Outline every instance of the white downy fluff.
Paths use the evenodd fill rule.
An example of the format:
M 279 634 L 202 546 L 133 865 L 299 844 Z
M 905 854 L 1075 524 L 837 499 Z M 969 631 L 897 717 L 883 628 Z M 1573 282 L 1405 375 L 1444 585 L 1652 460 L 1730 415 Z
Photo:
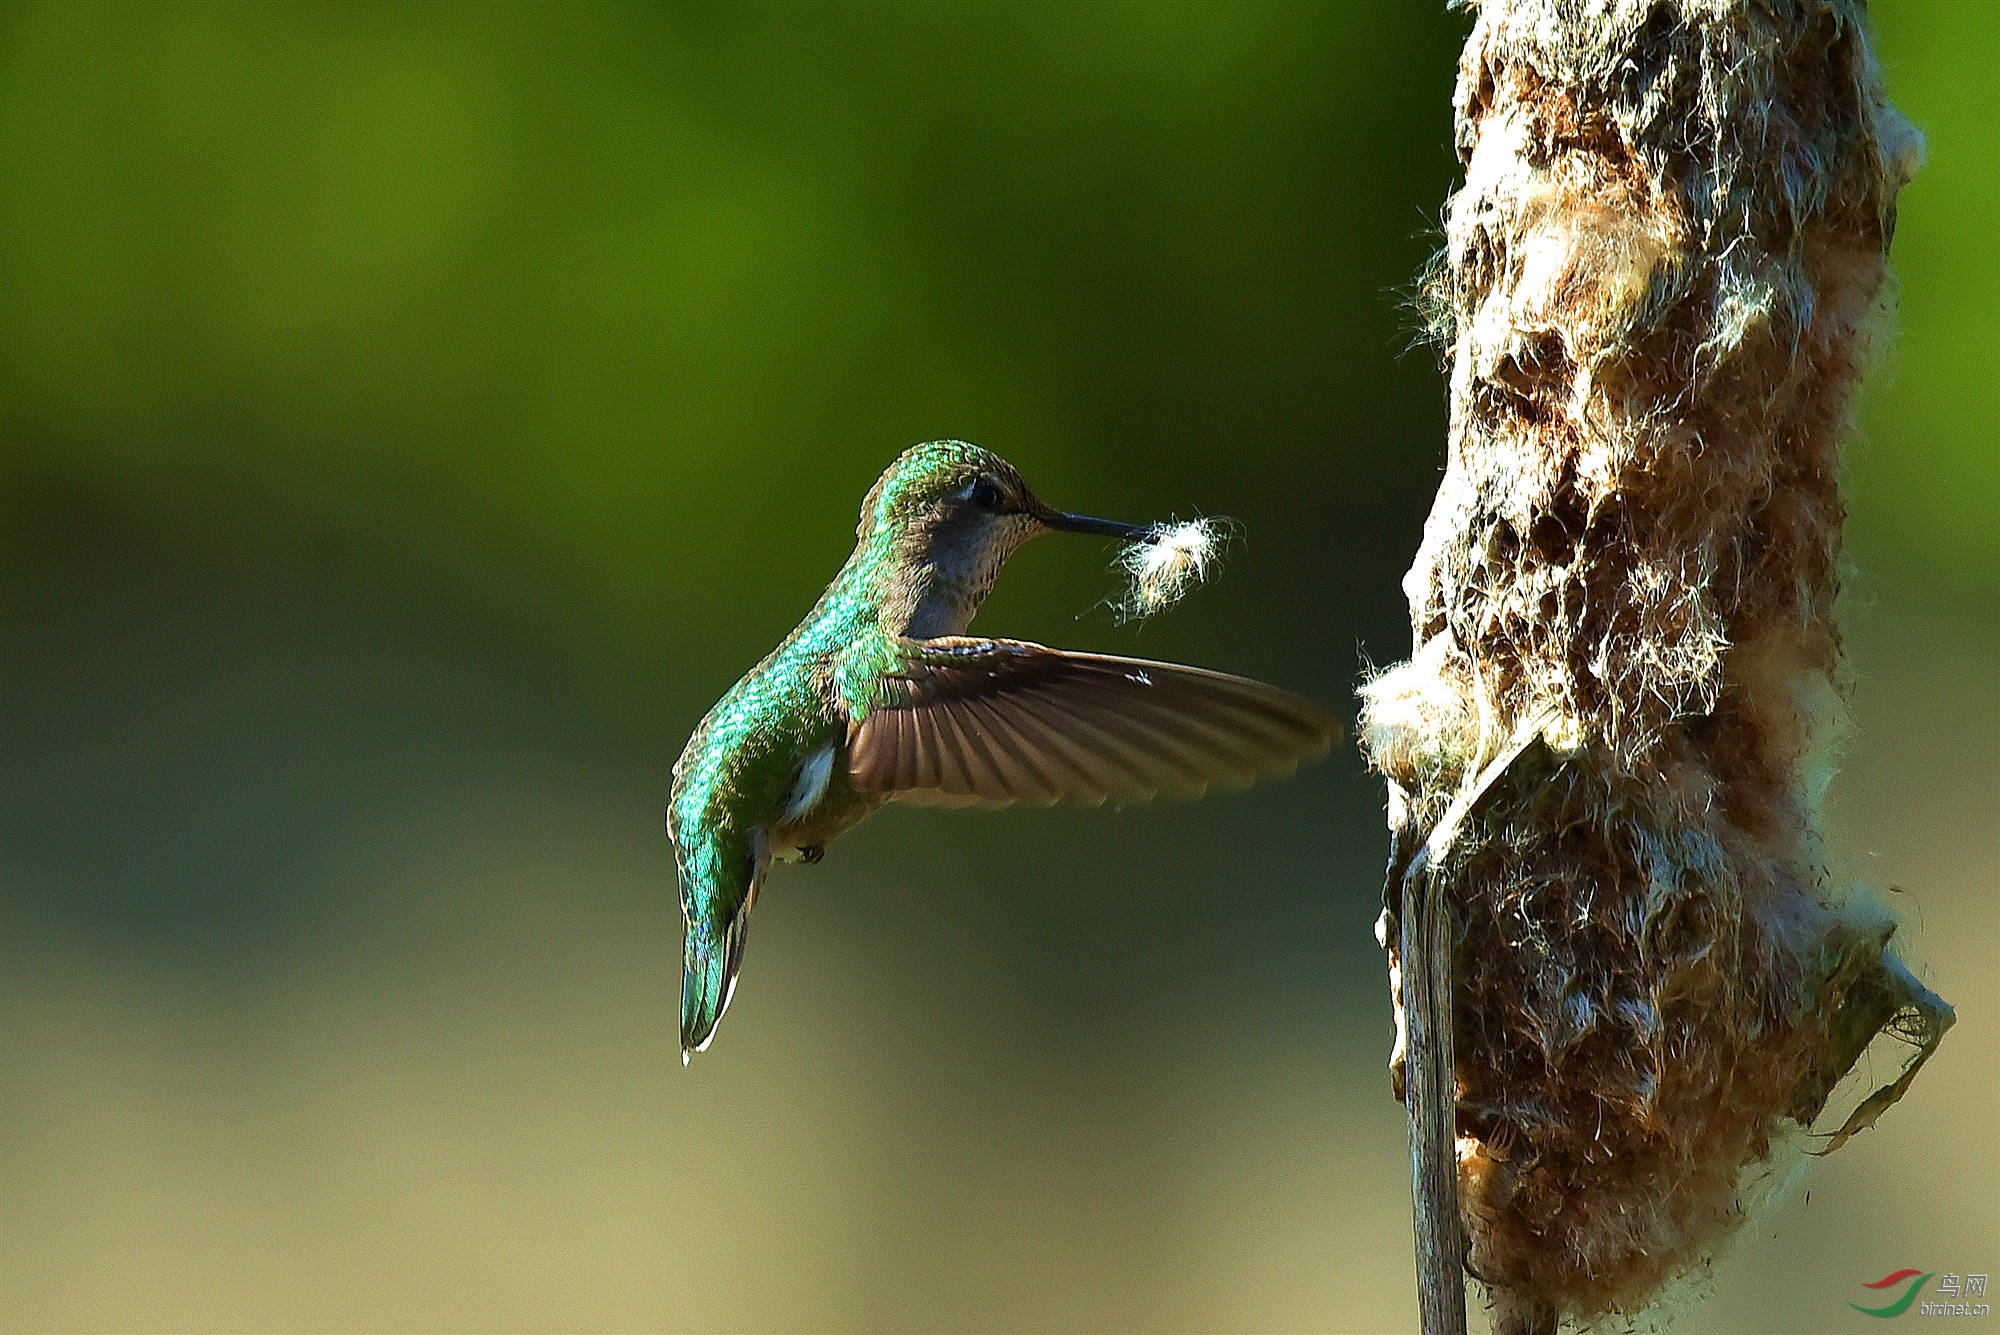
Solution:
M 1155 525 L 1146 538 L 1128 544 L 1117 560 L 1130 582 L 1126 596 L 1114 605 L 1121 621 L 1146 618 L 1174 604 L 1195 584 L 1205 579 L 1227 533 L 1227 522 L 1209 518 Z

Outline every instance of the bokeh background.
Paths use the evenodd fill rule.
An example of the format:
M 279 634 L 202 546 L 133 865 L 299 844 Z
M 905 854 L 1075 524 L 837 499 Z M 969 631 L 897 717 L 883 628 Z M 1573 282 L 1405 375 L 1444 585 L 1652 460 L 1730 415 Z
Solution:
M 1110 812 L 889 812 L 766 888 L 739 998 L 712 1051 L 684 1071 L 677 1056 L 679 921 L 662 813 L 671 762 L 703 709 L 792 625 L 846 554 L 861 494 L 902 446 L 953 434 L 1002 450 L 1057 504 L 1133 519 L 1225 512 L 1245 528 L 1221 579 L 1142 629 L 1113 624 L 1105 546 L 1050 537 L 1018 557 L 979 623 L 990 631 L 1258 674 L 1348 710 L 1359 673 L 1408 651 L 1400 589 L 1442 459 L 1443 388 L 1406 303 L 1454 177 L 1448 100 L 1466 17 L 1431 4 L 10 6 L 0 10 L 0 1318 L 6 1331 L 1397 1330 L 1413 1326 L 1403 1125 L 1383 1071 L 1392 1028 L 1373 928 L 1384 851 L 1379 790 L 1349 749 L 1287 783 L 1201 803 Z M 1904 948 L 1962 1019 L 1912 1095 L 1747 1229 L 1686 1329 L 1807 1332 L 1868 1326 L 1845 1302 L 1889 1269 L 2000 1269 L 1995 999 L 2000 998 L 2000 348 L 1991 210 L 2000 169 L 2000 20 L 1988 6 L 1900 0 L 1875 11 L 1891 92 L 1930 137 L 1931 163 L 1905 195 L 1896 247 L 1906 329 L 1852 449 L 1849 608 L 1858 732 L 1836 795 L 1840 855 L 1904 911 Z M 1904 1056 L 1885 1042 L 1863 1065 L 1879 1082 Z

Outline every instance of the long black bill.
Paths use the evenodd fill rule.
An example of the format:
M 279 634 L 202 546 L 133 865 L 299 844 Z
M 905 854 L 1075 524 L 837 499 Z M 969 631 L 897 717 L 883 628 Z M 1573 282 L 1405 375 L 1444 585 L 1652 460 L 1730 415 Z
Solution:
M 1132 540 L 1149 538 L 1153 531 L 1151 526 L 1134 525 L 1116 521 L 1050 510 L 1036 516 L 1044 523 L 1056 530 Z

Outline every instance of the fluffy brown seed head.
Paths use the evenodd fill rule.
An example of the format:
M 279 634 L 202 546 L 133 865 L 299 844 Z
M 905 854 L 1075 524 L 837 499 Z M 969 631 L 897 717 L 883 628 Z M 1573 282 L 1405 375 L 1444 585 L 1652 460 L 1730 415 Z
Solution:
M 1456 989 L 1461 1194 L 1473 1243 L 1470 1264 L 1508 1311 L 1585 1320 L 1638 1310 L 1742 1221 L 1742 1187 L 1821 1106 L 1876 1031 L 1899 1027 L 1932 1046 L 1950 1014 L 1885 951 L 1891 923 L 1869 894 L 1839 884 L 1822 843 L 1820 803 L 1840 722 L 1844 668 L 1833 613 L 1844 508 L 1837 485 L 1840 443 L 1884 326 L 1895 196 L 1922 152 L 1914 130 L 1883 101 L 1861 5 L 1850 0 L 1613 0 L 1580 9 L 1566 0 L 1486 0 L 1461 62 L 1456 109 L 1466 183 L 1452 202 L 1432 297 L 1451 353 L 1452 428 L 1446 475 L 1407 587 L 1418 654 L 1367 687 L 1363 743 L 1392 786 L 1392 817 L 1423 831 L 1445 808 L 1462 774 L 1528 713 L 1553 707 L 1538 779 L 1504 794 L 1472 822 L 1448 881 L 1461 928 Z

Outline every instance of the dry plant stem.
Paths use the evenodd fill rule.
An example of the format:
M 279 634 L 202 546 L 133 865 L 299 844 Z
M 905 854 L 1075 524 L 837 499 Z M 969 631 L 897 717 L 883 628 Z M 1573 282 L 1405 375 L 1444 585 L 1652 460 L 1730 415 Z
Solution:
M 1465 784 L 1413 857 L 1403 857 L 1408 842 L 1399 831 L 1398 855 L 1391 867 L 1391 893 L 1401 905 L 1402 998 L 1408 1040 L 1404 1094 L 1410 1123 L 1413 1188 L 1413 1220 L 1422 1335 L 1464 1335 L 1466 1328 L 1464 1273 L 1465 1236 L 1458 1205 L 1454 1122 L 1457 1098 L 1453 1044 L 1452 909 L 1443 892 L 1442 868 L 1466 816 L 1536 739 L 1551 716 L 1546 709 L 1520 724 L 1505 750 Z
M 1456 1102 L 1452 1040 L 1451 913 L 1439 892 L 1438 878 L 1420 873 L 1403 877 L 1400 957 L 1405 963 L 1402 980 L 1408 1041 L 1405 1087 L 1411 1139 L 1413 1216 L 1420 1323 L 1422 1335 L 1464 1335 L 1467 1328 L 1464 1274 L 1465 1239 L 1458 1204 L 1453 1122 Z
M 1451 432 L 1445 477 L 1406 585 L 1417 652 L 1366 687 L 1362 741 L 1389 783 L 1397 849 L 1430 843 L 1391 884 L 1391 975 L 1414 1127 L 1422 1146 L 1452 1140 L 1470 1271 L 1489 1287 L 1497 1329 L 1524 1335 L 1640 1310 L 1675 1276 L 1701 1268 L 1742 1220 L 1751 1191 L 1879 1032 L 1916 1048 L 1902 1075 L 1863 1101 L 1826 1144 L 1833 1149 L 1903 1095 L 1952 1015 L 1888 950 L 1895 922 L 1873 893 L 1842 883 L 1823 844 L 1821 810 L 1847 684 L 1834 612 L 1843 510 L 1836 479 L 1855 389 L 1886 332 L 1895 194 L 1921 159 L 1921 139 L 1883 98 L 1859 0 L 1485 0 L 1462 58 L 1455 109 L 1466 183 L 1453 199 L 1431 296 L 1451 357 Z M 1529 735 L 1549 760 L 1484 778 Z M 1431 1076 L 1446 1036 L 1456 1064 Z M 1448 1037 L 1425 1025 L 1449 1013 Z

